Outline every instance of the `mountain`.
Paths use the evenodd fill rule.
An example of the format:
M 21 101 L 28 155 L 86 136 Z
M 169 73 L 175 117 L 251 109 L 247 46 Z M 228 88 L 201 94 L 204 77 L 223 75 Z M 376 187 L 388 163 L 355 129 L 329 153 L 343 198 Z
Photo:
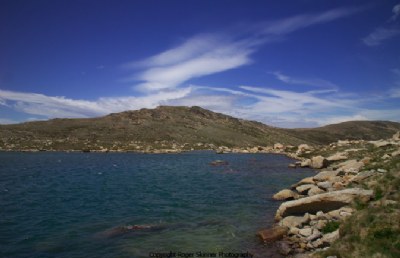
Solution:
M 183 107 L 161 106 L 154 109 L 144 109 L 111 114 L 103 117 L 82 119 L 56 119 L 0 126 L 0 148 L 16 150 L 106 150 L 137 150 L 168 149 L 203 149 L 218 146 L 239 147 L 271 145 L 278 142 L 285 144 L 296 145 L 302 143 L 320 144 L 347 138 L 360 138 L 375 139 L 380 138 L 384 135 L 392 135 L 396 130 L 400 130 L 400 124 L 391 122 L 351 122 L 310 129 L 284 129 L 268 126 L 258 122 L 243 120 L 197 107 Z
M 296 129 L 284 130 L 289 134 L 300 138 L 309 143 L 320 144 L 326 144 L 340 140 L 348 139 L 351 140 L 377 140 L 390 138 L 395 133 L 400 130 L 400 123 L 385 121 L 349 121 L 336 124 L 333 124 L 317 128 L 305 129 Z

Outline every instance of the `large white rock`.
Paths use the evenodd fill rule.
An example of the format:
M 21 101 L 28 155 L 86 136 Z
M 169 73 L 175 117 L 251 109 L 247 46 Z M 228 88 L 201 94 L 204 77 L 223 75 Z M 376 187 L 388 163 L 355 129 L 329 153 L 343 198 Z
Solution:
M 278 221 L 287 216 L 293 215 L 294 216 L 298 215 L 302 215 L 306 213 L 315 213 L 319 211 L 327 212 L 338 209 L 344 206 L 350 204 L 357 196 L 362 201 L 367 201 L 371 198 L 373 194 L 373 190 L 365 190 L 357 188 L 350 188 L 352 189 L 347 189 L 319 194 L 299 199 L 298 200 L 288 201 L 281 204 L 276 213 L 275 218 Z
M 316 181 L 320 181 L 318 182 L 325 181 L 330 181 L 330 180 L 338 175 L 339 171 L 333 170 L 325 170 L 327 171 L 322 171 L 312 178 Z
M 357 173 L 364 165 L 364 163 L 360 161 L 355 160 L 353 159 L 354 160 L 349 160 L 341 163 L 337 165 L 338 167 L 338 171 L 342 171 L 346 173 Z
M 296 199 L 298 198 L 298 194 L 293 191 L 292 191 L 288 189 L 285 189 L 280 191 L 273 196 L 273 199 L 277 200 L 281 200 Z
M 316 157 L 312 157 L 311 162 L 310 168 L 311 167 L 317 169 L 325 168 L 328 164 L 328 161 L 322 156 L 314 156 Z

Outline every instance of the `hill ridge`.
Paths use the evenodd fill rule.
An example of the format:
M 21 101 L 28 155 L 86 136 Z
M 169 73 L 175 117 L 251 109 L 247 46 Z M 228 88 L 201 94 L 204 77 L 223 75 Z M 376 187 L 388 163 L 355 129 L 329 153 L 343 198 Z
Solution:
M 142 151 L 154 149 L 179 149 L 183 150 L 200 149 L 213 149 L 218 146 L 239 147 L 248 147 L 272 145 L 277 142 L 288 145 L 297 145 L 302 143 L 317 144 L 324 144 L 342 139 L 356 139 L 375 140 L 388 137 L 400 129 L 400 123 L 383 121 L 353 121 L 316 128 L 302 129 L 284 129 L 263 124 L 259 122 L 246 120 L 215 112 L 196 106 L 160 106 L 153 109 L 130 110 L 94 118 L 58 118 L 45 121 L 36 121 L 10 125 L 0 125 L 0 149 L 5 150 L 99 150 L 104 149 L 111 150 Z

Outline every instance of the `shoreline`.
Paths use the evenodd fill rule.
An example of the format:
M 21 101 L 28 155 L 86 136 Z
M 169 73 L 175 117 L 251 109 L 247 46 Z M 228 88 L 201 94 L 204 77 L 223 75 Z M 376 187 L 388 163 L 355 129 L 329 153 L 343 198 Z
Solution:
M 390 172 L 389 166 L 393 160 L 395 165 L 400 154 L 400 133 L 398 132 L 390 139 L 374 141 L 352 141 L 346 140 L 337 142 L 312 150 L 306 155 L 299 153 L 286 155 L 292 158 L 296 156 L 303 161 L 295 163 L 292 167 L 308 167 L 316 169 L 316 176 L 304 178 L 295 184 L 276 193 L 272 198 L 278 201 L 282 201 L 275 215 L 275 224 L 270 228 L 259 231 L 258 236 L 266 243 L 273 243 L 278 249 L 280 254 L 286 257 L 304 258 L 311 257 L 324 257 L 328 254 L 336 254 L 340 256 L 340 251 L 334 248 L 330 249 L 333 244 L 341 240 L 344 227 L 350 227 L 345 223 L 358 214 L 360 207 L 378 207 L 390 205 L 398 205 L 398 200 L 386 199 L 382 202 L 376 187 L 378 181 Z M 325 256 L 319 256 L 323 252 Z
M 124 153 L 147 154 L 176 154 L 193 151 L 212 151 L 217 154 L 237 153 L 242 154 L 272 154 L 283 155 L 296 161 L 287 165 L 291 168 L 308 167 L 316 170 L 315 176 L 304 178 L 298 182 L 274 195 L 274 199 L 282 202 L 276 212 L 275 221 L 271 228 L 259 231 L 258 234 L 265 243 L 272 243 L 282 256 L 299 258 L 312 257 L 318 257 L 317 252 L 326 252 L 330 246 L 341 238 L 340 227 L 357 212 L 353 200 L 362 199 L 363 206 L 376 205 L 376 191 L 363 189 L 366 181 L 372 178 L 380 178 L 388 172 L 385 168 L 379 168 L 373 169 L 372 167 L 382 167 L 392 159 L 400 155 L 400 134 L 398 133 L 390 139 L 375 141 L 367 141 L 361 140 L 353 141 L 343 140 L 323 146 L 314 147 L 303 144 L 296 147 L 277 144 L 272 147 L 261 147 L 231 148 L 225 147 L 194 149 L 185 150 L 179 149 L 127 150 L 31 150 L 0 150 L 0 152 L 18 152 L 25 153 L 48 152 L 83 153 Z M 379 162 L 375 160 L 374 151 L 381 155 Z M 388 199 L 388 203 L 397 203 Z

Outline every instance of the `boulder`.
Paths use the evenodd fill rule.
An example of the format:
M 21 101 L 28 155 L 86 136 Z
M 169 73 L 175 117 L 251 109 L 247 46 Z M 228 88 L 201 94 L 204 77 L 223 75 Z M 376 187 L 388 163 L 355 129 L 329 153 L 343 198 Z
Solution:
M 362 201 L 366 201 L 370 200 L 373 194 L 373 190 L 365 190 L 357 188 L 351 188 L 338 191 L 323 193 L 312 196 L 302 198 L 297 200 L 289 201 L 282 203 L 276 213 L 275 218 L 278 222 L 283 218 L 291 215 L 295 216 L 298 215 L 302 215 L 306 213 L 315 213 L 319 211 L 328 212 L 332 210 L 338 209 L 350 203 L 357 197 Z
M 310 189 L 314 187 L 317 187 L 313 184 L 303 184 L 305 185 L 301 185 L 297 187 L 296 186 L 296 191 L 300 193 L 301 194 L 307 194 Z
M 310 167 L 311 165 L 311 160 L 310 159 L 306 159 L 302 161 L 300 165 L 302 167 Z
M 302 151 L 307 151 L 311 150 L 311 147 L 309 145 L 305 144 L 300 144 L 298 147 L 298 151 L 304 152 Z
M 316 239 L 321 237 L 322 236 L 321 232 L 317 229 L 313 229 L 312 233 L 311 235 L 307 237 L 307 241 L 310 242 L 316 240 Z
M 325 243 L 331 244 L 332 243 L 338 239 L 339 239 L 340 235 L 339 233 L 339 229 L 330 233 L 325 234 L 321 239 L 322 242 Z
M 283 145 L 280 143 L 275 143 L 273 146 L 274 149 L 277 150 L 283 150 L 284 149 L 284 145 Z
M 210 161 L 210 165 L 215 166 L 219 166 L 228 165 L 230 164 L 226 161 L 222 160 L 216 160 L 211 162 Z
M 287 200 L 296 199 L 298 198 L 298 194 L 293 191 L 292 191 L 288 189 L 285 189 L 280 191 L 273 196 L 273 199 L 278 200 Z
M 359 183 L 365 179 L 374 175 L 376 173 L 373 171 L 364 171 L 359 173 L 349 181 Z
M 312 187 L 308 192 L 308 195 L 311 196 L 319 194 L 326 192 L 325 191 L 316 186 Z
M 310 184 L 314 184 L 314 180 L 313 177 L 307 177 L 301 180 L 297 183 L 291 186 L 292 189 L 294 189 L 299 186 L 301 185 Z
M 308 237 L 312 235 L 312 228 L 302 228 L 304 229 L 300 229 L 299 232 L 300 235 L 306 237 Z
M 287 227 L 277 226 L 270 229 L 268 229 L 262 230 L 258 232 L 258 236 L 265 242 L 274 242 L 283 238 L 283 237 L 288 231 Z
M 311 162 L 310 168 L 311 167 L 317 169 L 319 169 L 324 168 L 328 166 L 328 162 L 327 159 L 322 156 L 319 155 L 319 156 L 312 157 Z
M 332 182 L 326 181 L 321 182 L 317 183 L 317 186 L 325 190 L 327 190 L 331 188 L 332 188 Z
M 309 217 L 305 216 L 288 216 L 284 218 L 279 222 L 280 227 L 281 226 L 288 227 L 288 228 L 299 227 L 304 224 L 308 222 L 309 221 Z
M 354 160 L 349 160 L 341 163 L 337 165 L 339 171 L 340 171 L 347 173 L 357 173 L 364 165 L 364 163 L 360 161 L 355 160 L 353 159 Z
M 319 173 L 315 176 L 312 178 L 316 181 L 330 181 L 330 180 L 338 175 L 339 171 L 333 170 L 327 170 Z
M 382 159 L 389 159 L 392 157 L 388 154 L 384 154 L 382 157 Z
M 347 157 L 346 153 L 336 153 L 332 155 L 327 158 L 328 161 L 335 161 L 346 160 L 348 159 L 348 155 Z

